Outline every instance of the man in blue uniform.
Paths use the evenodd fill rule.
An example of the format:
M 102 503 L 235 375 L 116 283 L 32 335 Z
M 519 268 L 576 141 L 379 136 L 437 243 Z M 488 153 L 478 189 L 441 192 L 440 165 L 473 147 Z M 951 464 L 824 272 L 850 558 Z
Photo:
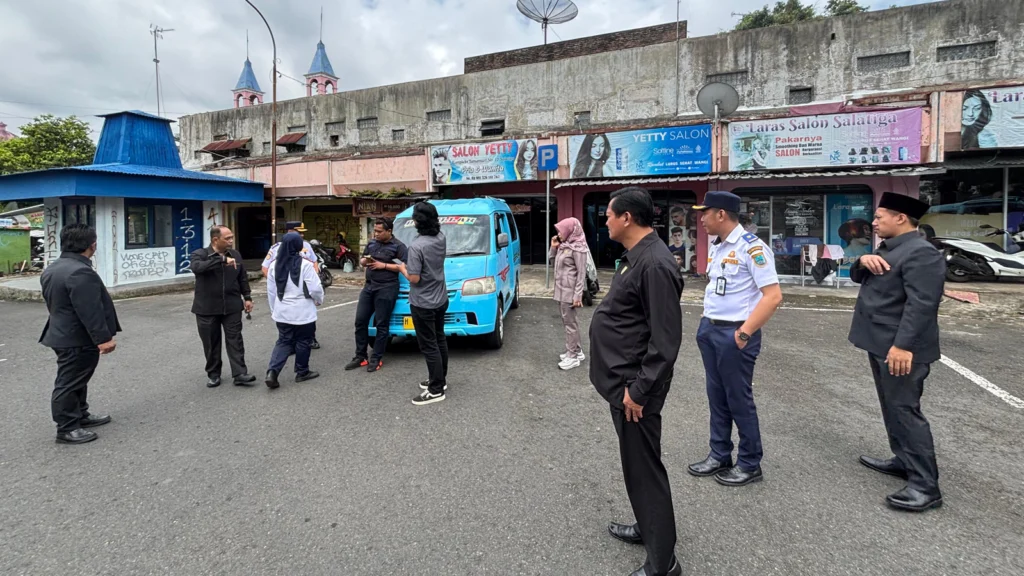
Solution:
M 300 234 L 303 238 L 303 246 L 302 257 L 313 263 L 314 267 L 319 273 L 317 258 L 309 242 L 304 240 L 304 234 L 307 230 L 302 221 L 288 221 L 285 225 L 285 234 L 294 231 Z M 264 278 L 267 278 L 270 268 L 276 259 L 277 254 L 282 242 L 277 242 L 269 250 L 261 266 Z M 320 349 L 320 344 L 314 336 L 311 349 Z
M 740 198 L 727 191 L 708 191 L 703 204 L 692 208 L 702 212 L 702 222 L 708 234 L 718 237 L 709 248 L 708 269 L 709 284 L 706 289 L 703 315 L 697 335 L 697 342 L 705 365 L 706 385 L 710 411 L 710 452 L 705 460 L 690 465 L 687 470 L 694 476 L 714 476 L 718 483 L 728 486 L 741 486 L 763 479 L 760 464 L 762 453 L 759 425 L 752 389 L 753 368 L 761 347 L 761 328 L 772 316 L 782 300 L 772 252 L 755 234 L 746 232 L 739 222 Z M 739 452 L 735 467 L 732 461 L 732 427 L 734 422 L 739 434 Z
M 376 372 L 384 366 L 382 360 L 390 335 L 390 321 L 399 293 L 399 267 L 395 260 L 407 261 L 407 246 L 393 235 L 393 218 L 378 218 L 374 225 L 374 240 L 370 242 L 364 252 L 361 263 L 366 269 L 365 284 L 359 296 L 356 313 L 355 326 L 356 353 L 352 360 L 345 366 L 345 370 L 352 370 L 364 366 L 368 372 Z M 373 317 L 376 334 L 371 356 L 366 355 L 369 342 L 368 327 L 371 316 Z

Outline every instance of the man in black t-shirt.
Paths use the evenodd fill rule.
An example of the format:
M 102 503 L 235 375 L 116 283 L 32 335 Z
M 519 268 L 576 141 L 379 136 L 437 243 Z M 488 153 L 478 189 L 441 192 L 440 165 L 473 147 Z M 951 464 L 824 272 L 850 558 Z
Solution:
M 390 336 L 390 319 L 399 294 L 399 266 L 393 261 L 398 260 L 404 262 L 407 258 L 407 247 L 399 240 L 393 236 L 393 218 L 377 218 L 374 227 L 374 240 L 369 243 L 360 262 L 366 269 L 366 282 L 360 294 L 357 306 L 355 325 L 356 352 L 352 360 L 345 366 L 345 370 L 353 370 L 364 366 L 369 373 L 380 370 L 383 365 L 382 359 Z M 372 355 L 368 356 L 369 337 L 368 330 L 371 315 L 376 329 L 376 337 L 372 350 Z

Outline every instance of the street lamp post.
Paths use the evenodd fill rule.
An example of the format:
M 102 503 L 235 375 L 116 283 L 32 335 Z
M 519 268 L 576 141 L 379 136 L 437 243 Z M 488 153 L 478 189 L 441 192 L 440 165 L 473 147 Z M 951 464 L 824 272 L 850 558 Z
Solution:
M 276 112 L 277 72 L 276 42 L 270 26 L 266 19 L 263 15 L 250 0 L 245 0 L 260 16 L 266 25 L 271 37 L 273 49 L 272 86 L 272 109 L 271 170 L 271 234 L 272 244 L 277 243 L 276 210 L 277 199 L 276 194 L 277 140 L 277 116 Z

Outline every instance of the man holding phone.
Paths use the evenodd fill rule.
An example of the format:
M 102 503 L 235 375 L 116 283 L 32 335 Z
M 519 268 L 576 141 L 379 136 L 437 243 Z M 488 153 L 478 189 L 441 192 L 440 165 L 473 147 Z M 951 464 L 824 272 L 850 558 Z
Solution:
M 405 261 L 407 257 L 407 248 L 402 242 L 393 236 L 393 219 L 384 217 L 376 220 L 374 226 L 374 240 L 369 243 L 359 263 L 366 268 L 365 283 L 358 300 L 355 323 L 355 333 L 356 349 L 354 358 L 345 366 L 346 371 L 364 367 L 369 372 L 375 372 L 381 369 L 383 365 L 382 359 L 390 336 L 390 320 L 399 292 L 399 267 L 394 260 Z M 372 350 L 372 355 L 368 355 L 369 338 L 368 327 L 372 316 L 376 330 L 376 337 Z

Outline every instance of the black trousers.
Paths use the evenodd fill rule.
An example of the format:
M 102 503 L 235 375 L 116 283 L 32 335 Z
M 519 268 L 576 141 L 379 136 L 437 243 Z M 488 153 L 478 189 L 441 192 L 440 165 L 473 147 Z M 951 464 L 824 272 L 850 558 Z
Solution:
M 433 309 L 410 306 L 412 316 L 417 339 L 420 348 L 425 357 L 429 375 L 429 384 L 428 391 L 432 394 L 443 394 L 448 370 L 448 349 L 444 329 L 444 317 L 448 307 L 448 301 L 440 307 Z
M 612 420 L 619 439 L 620 455 L 626 489 L 647 554 L 646 569 L 649 575 L 666 575 L 673 564 L 677 536 L 673 505 L 668 475 L 661 458 L 661 439 L 662 425 L 660 411 L 665 399 L 650 398 L 644 408 L 643 415 L 639 423 L 627 422 L 625 412 L 616 406 L 611 406 Z
M 233 378 L 247 373 L 244 357 L 244 345 L 242 335 L 242 311 L 233 314 L 223 315 L 196 315 L 197 324 L 206 359 L 206 374 L 212 378 L 220 378 L 222 365 L 222 330 Z
M 368 360 L 367 351 L 369 344 L 368 326 L 372 315 L 376 331 L 376 335 L 370 360 L 379 361 L 385 353 L 390 333 L 390 319 L 398 297 L 399 289 L 397 285 L 393 287 L 375 289 L 365 286 L 360 293 L 357 305 L 355 321 L 355 336 L 356 346 L 355 357 L 364 360 Z
M 913 363 L 908 376 L 891 376 L 884 357 L 868 354 L 891 450 L 908 473 L 908 486 L 929 495 L 939 495 L 937 462 L 929 423 L 922 412 L 920 402 L 923 392 L 924 382 L 930 372 L 930 365 Z
M 290 355 L 295 354 L 294 368 L 296 375 L 306 375 L 309 371 L 309 361 L 315 328 L 315 322 L 303 325 L 295 325 L 278 322 L 276 324 L 279 333 L 279 337 L 272 351 L 268 369 L 280 373 L 284 367 Z
M 96 345 L 87 347 L 65 348 L 54 349 L 57 357 L 57 374 L 51 400 L 52 417 L 57 426 L 58 433 L 65 433 L 80 428 L 80 420 L 88 416 L 87 390 L 89 382 L 98 364 L 100 354 Z

